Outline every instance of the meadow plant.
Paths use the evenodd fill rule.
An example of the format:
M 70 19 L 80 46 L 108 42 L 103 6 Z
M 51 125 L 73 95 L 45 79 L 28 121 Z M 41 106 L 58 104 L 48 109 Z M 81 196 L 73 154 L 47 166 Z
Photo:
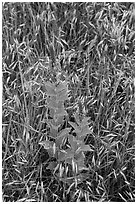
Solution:
M 3 2 L 2 7 L 2 70 L 3 78 L 2 113 L 2 155 L 3 201 L 10 202 L 20 201 L 53 202 L 72 201 L 101 202 L 105 201 L 134 202 L 135 198 L 135 88 L 134 84 L 135 72 L 135 2 L 27 2 Z

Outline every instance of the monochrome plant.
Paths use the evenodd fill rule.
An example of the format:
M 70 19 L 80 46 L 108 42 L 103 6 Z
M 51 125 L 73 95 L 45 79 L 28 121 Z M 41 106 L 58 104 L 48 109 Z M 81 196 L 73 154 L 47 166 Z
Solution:
M 2 100 L 2 194 L 4 202 L 27 202 L 31 201 L 44 202 L 135 202 L 135 86 L 134 82 L 135 76 L 135 2 L 2 2 L 2 79 L 3 83 Z
M 66 81 L 59 81 L 55 83 L 48 82 L 45 83 L 47 98 L 47 107 L 48 113 L 47 117 L 46 122 L 50 129 L 48 134 L 46 140 L 40 142 L 39 144 L 43 146 L 47 151 L 50 157 L 54 157 L 57 161 L 50 162 L 47 168 L 54 172 L 58 172 L 57 170 L 61 171 L 57 174 L 59 179 L 68 183 L 75 181 L 76 183 L 81 182 L 79 175 L 83 169 L 89 169 L 85 165 L 85 156 L 84 152 L 92 151 L 91 147 L 85 144 L 84 140 L 87 135 L 91 133 L 89 126 L 88 119 L 90 118 L 83 116 L 82 120 L 77 112 L 74 116 L 76 122 L 68 121 L 71 127 L 66 127 L 62 129 L 64 123 L 64 119 L 67 113 L 64 106 L 64 102 L 69 99 L 68 95 L 69 93 L 67 83 Z M 67 174 L 70 169 L 72 170 L 72 179 L 68 178 Z M 73 127 L 73 132 L 72 130 Z

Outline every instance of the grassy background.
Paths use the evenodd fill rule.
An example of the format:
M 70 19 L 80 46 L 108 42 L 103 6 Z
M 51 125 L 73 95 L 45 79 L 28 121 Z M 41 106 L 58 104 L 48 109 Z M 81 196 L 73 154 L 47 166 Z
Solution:
M 2 12 L 2 23 L 3 39 L 2 47 L 3 97 L 2 155 L 3 157 L 3 201 L 10 201 L 14 202 L 19 200 L 43 202 L 54 201 L 114 201 L 127 202 L 134 201 L 135 187 L 134 157 L 135 149 L 134 127 L 135 119 L 134 109 L 135 105 L 134 93 L 135 57 L 135 7 L 134 3 L 111 3 L 107 2 L 97 3 L 93 2 L 77 3 L 73 2 L 65 3 L 46 3 L 34 2 L 27 3 L 17 2 L 15 3 L 3 3 Z M 70 101 L 66 105 L 69 119 L 73 120 L 72 114 L 74 113 L 81 102 L 86 116 L 90 117 L 90 126 L 93 133 L 88 137 L 86 142 L 94 147 L 94 152 L 86 154 L 86 164 L 89 168 L 88 175 L 86 182 L 79 186 L 66 196 L 65 192 L 68 187 L 64 187 L 51 172 L 46 169 L 49 160 L 46 150 L 42 149 L 38 143 L 45 138 L 47 128 L 44 121 L 46 113 L 46 98 L 44 82 L 49 80 L 54 81 L 55 77 L 55 73 L 60 74 L 63 80 L 67 78 L 71 95 Z

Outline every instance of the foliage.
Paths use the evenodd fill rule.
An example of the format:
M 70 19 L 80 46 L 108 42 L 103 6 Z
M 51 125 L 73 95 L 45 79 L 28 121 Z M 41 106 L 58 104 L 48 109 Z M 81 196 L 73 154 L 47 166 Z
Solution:
M 3 75 L 2 130 L 3 182 L 3 201 L 35 201 L 39 202 L 86 201 L 111 201 L 130 202 L 135 200 L 135 166 L 134 162 L 135 152 L 134 130 L 135 124 L 134 74 L 135 60 L 135 6 L 133 2 L 53 2 L 4 2 L 2 8 L 2 71 Z
M 57 81 L 57 83 L 52 83 L 48 82 L 45 84 L 46 88 L 47 100 L 47 106 L 50 112 L 46 122 L 49 126 L 50 129 L 46 140 L 39 143 L 47 150 L 50 157 L 54 157 L 57 160 L 49 164 L 48 168 L 52 170 L 56 169 L 56 172 L 59 168 L 61 172 L 58 177 L 58 178 L 62 180 L 63 174 L 65 174 L 63 179 L 70 182 L 74 181 L 78 183 L 77 174 L 82 170 L 86 168 L 84 164 L 84 151 L 92 151 L 89 145 L 85 145 L 84 141 L 84 137 L 91 132 L 88 126 L 87 119 L 88 118 L 84 118 L 81 122 L 80 120 L 79 123 L 80 127 L 77 126 L 76 123 L 68 122 L 75 128 L 76 136 L 76 137 L 71 134 L 70 135 L 71 128 L 63 128 L 63 129 L 59 126 L 63 126 L 64 122 L 64 118 L 67 114 L 64 107 L 64 101 L 69 98 L 67 93 L 68 91 L 66 82 Z M 69 180 L 68 174 L 69 168 L 68 163 L 70 165 L 73 170 L 74 176 L 74 180 Z M 79 117 L 77 113 L 76 117 L 79 121 Z M 62 166 L 65 161 L 65 167 Z M 51 119 L 48 118 L 50 117 Z

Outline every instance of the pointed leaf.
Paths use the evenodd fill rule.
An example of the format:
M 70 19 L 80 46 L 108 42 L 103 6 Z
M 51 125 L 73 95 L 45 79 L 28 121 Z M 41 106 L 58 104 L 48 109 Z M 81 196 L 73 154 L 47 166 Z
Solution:
M 50 115 L 52 119 L 54 116 L 55 110 L 53 109 L 49 109 L 49 117 Z
M 61 94 L 57 95 L 57 101 L 63 101 L 68 100 L 68 94 L 67 93 L 65 94 L 59 95 Z
M 58 110 L 60 108 L 64 109 L 65 108 L 64 105 L 64 101 L 58 101 Z
M 50 121 L 47 121 L 47 123 L 50 127 L 50 128 L 58 131 L 59 126 L 60 128 L 60 124 L 58 125 L 54 125 L 52 120 L 48 120 Z
M 61 161 L 67 160 L 69 158 L 73 158 L 74 156 L 74 154 L 69 150 L 65 150 L 67 151 L 60 151 L 58 156 L 58 160 Z
M 79 114 L 76 112 L 74 115 L 76 121 L 79 126 L 81 122 L 80 121 Z
M 58 155 L 58 161 L 64 161 L 67 153 L 65 150 L 63 150 L 59 152 Z
M 61 137 L 67 134 L 71 131 L 71 128 L 66 128 L 62 130 L 58 135 L 58 137 Z
M 62 108 L 57 108 L 59 109 L 55 110 L 55 117 L 56 115 L 59 116 L 63 116 L 67 115 L 67 112 Z
M 69 149 L 67 150 L 66 151 L 65 160 L 69 158 L 72 159 L 74 157 L 74 153 Z
M 78 163 L 78 170 L 80 171 L 84 170 L 88 170 L 90 169 L 86 167 L 85 164 L 82 164 Z
M 83 127 L 81 131 L 77 132 L 79 131 L 76 132 L 79 138 L 80 137 L 88 135 L 86 134 L 91 134 L 91 131 L 88 126 L 84 126 L 86 127 Z
M 83 152 L 82 151 L 81 149 L 80 151 L 76 151 L 75 156 L 76 161 L 81 162 L 79 161 L 83 161 L 84 163 L 85 156 Z
M 45 86 L 48 86 L 55 87 L 55 84 L 50 82 L 50 81 L 46 82 L 45 81 Z
M 78 113 L 74 113 L 76 114 L 74 115 L 77 123 L 78 123 L 78 125 L 82 127 L 89 124 L 88 119 L 89 121 L 90 117 L 84 117 L 82 121 L 80 121 L 79 114 Z
M 55 121 L 56 124 L 61 126 L 62 125 L 64 124 L 64 116 L 58 116 L 58 118 L 56 122 Z
M 63 123 L 64 125 L 64 117 L 63 116 L 59 116 L 61 117 L 57 120 L 59 121 L 55 121 L 54 119 L 48 119 L 48 122 L 49 120 L 52 125 L 54 129 L 55 129 L 59 128 Z M 55 112 L 55 111 L 54 110 L 54 112 Z
M 80 150 L 83 151 L 93 151 L 89 145 L 85 145 L 83 143 L 80 147 Z
M 58 163 L 56 162 L 50 162 L 50 163 L 47 168 L 47 169 L 54 170 L 56 167 Z
M 53 148 L 53 146 L 54 142 L 52 141 L 46 140 L 38 143 L 44 147 L 44 149 L 48 149 Z
M 77 123 L 80 125 L 88 125 L 89 122 L 87 121 L 91 118 L 89 117 L 85 117 L 81 120 L 83 121 L 80 121 L 79 113 L 77 111 L 74 115 L 75 118 Z
M 76 132 L 80 131 L 80 127 L 75 123 L 70 121 L 68 123 L 76 130 L 74 131 L 78 131 Z
M 65 81 L 63 82 L 58 84 L 56 88 L 56 92 L 59 92 L 63 90 L 64 88 L 67 92 L 67 82 Z
M 39 144 L 43 146 L 45 150 L 46 149 L 47 150 L 50 157 L 56 157 L 57 155 L 58 147 L 56 147 L 56 144 L 52 141 L 46 140 L 48 141 L 43 141 L 39 143 Z
M 67 158 L 65 161 L 66 163 L 72 165 L 72 158 Z
M 65 128 L 65 129 L 61 131 L 58 135 L 56 139 L 56 144 L 59 145 L 63 144 L 64 140 L 68 138 L 69 136 L 68 132 L 69 133 L 71 129 L 72 128 Z
M 67 92 L 64 88 L 63 90 L 57 93 L 57 100 L 61 100 L 60 101 L 64 100 L 64 97 L 66 97 L 65 100 L 67 99 Z
M 84 117 L 81 123 L 82 126 L 88 125 L 89 124 L 88 119 L 89 121 L 90 117 Z
M 46 90 L 47 95 L 51 96 L 55 96 L 56 94 L 55 90 L 55 86 L 49 82 L 47 82 L 46 84 L 45 82 Z
M 68 140 L 71 146 L 72 151 L 75 152 L 77 148 L 78 145 L 76 139 L 73 135 L 69 135 L 69 136 Z
M 59 146 L 63 144 L 69 136 L 69 134 L 64 134 L 66 135 L 57 136 L 56 139 L 56 145 Z
M 57 158 L 58 154 L 57 156 L 58 150 L 58 148 L 55 143 L 54 143 L 52 148 L 48 149 L 47 150 L 50 157 L 53 157 Z
M 58 109 L 58 102 L 56 101 L 49 101 L 48 103 L 47 101 L 47 105 L 49 108 Z
M 77 133 L 77 134 L 76 138 L 82 142 L 82 140 L 83 142 L 85 138 L 86 136 L 87 135 L 82 135 L 82 137 L 80 133 Z

